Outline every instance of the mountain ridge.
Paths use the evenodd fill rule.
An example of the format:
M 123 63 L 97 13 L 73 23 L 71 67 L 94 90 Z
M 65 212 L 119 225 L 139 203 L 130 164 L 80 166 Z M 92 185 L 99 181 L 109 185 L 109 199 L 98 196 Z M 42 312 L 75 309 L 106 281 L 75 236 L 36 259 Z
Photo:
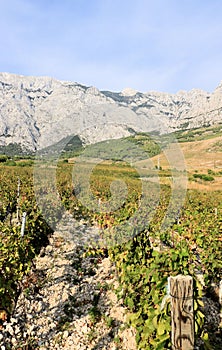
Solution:
M 11 143 L 19 144 L 26 149 L 33 151 L 47 147 L 70 135 L 78 135 L 86 143 L 95 143 L 103 140 L 128 136 L 133 132 L 150 132 L 154 131 L 163 134 L 185 129 L 189 129 L 217 124 L 221 124 L 222 108 L 222 81 L 212 93 L 197 89 L 193 89 L 189 91 L 180 91 L 174 94 L 163 92 L 151 91 L 143 93 L 129 88 L 125 89 L 121 92 L 101 91 L 92 86 L 86 86 L 75 82 L 58 80 L 48 77 L 35 77 L 4 73 L 0 73 L 0 146 L 5 146 Z

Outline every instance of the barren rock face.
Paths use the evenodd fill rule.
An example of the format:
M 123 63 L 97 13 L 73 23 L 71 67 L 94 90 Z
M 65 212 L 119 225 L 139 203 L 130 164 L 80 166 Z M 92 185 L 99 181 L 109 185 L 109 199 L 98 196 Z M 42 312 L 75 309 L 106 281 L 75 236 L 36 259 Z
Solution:
M 25 148 L 32 150 L 40 149 L 55 143 L 67 136 L 78 134 L 85 143 L 97 142 L 105 139 L 116 138 L 129 135 L 131 130 L 148 132 L 154 130 L 165 133 L 181 129 L 186 129 L 216 124 L 221 122 L 222 108 L 222 84 L 211 94 L 201 90 L 181 91 L 175 94 L 156 92 L 139 93 L 131 89 L 126 89 L 119 93 L 107 91 L 102 92 L 94 87 L 88 87 L 72 82 L 65 82 L 46 77 L 28 77 L 5 73 L 0 73 L 0 145 L 6 145 L 10 143 L 19 143 Z

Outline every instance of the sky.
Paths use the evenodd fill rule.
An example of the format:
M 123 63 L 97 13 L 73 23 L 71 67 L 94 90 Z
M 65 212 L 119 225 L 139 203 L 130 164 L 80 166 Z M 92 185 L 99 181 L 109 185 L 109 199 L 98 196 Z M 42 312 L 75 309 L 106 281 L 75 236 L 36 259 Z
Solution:
M 160 91 L 175 93 L 180 90 L 189 90 L 197 88 L 211 92 L 218 86 L 222 79 L 222 0 L 65 0 L 0 0 L 0 72 L 8 72 L 22 75 L 41 76 L 47 76 L 62 80 L 77 82 L 89 86 L 95 86 L 101 90 L 121 91 L 125 88 L 131 88 L 142 92 L 153 91 Z

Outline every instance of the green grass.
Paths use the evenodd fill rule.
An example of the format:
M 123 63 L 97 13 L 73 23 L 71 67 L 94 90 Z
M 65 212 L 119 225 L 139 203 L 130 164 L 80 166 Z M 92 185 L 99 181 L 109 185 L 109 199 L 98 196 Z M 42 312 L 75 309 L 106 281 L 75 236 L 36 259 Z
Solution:
M 169 135 L 174 135 L 178 142 L 183 142 L 198 141 L 211 139 L 217 137 L 222 136 L 222 125 L 216 125 L 218 126 L 214 126 L 198 128 L 187 130 L 181 130 L 171 134 Z

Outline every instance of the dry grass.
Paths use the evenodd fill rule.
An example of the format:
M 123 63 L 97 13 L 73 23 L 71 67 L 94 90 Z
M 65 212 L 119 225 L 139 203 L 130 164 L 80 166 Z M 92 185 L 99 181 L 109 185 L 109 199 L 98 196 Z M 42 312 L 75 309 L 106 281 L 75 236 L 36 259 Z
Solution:
M 217 146 L 219 143 L 222 144 L 222 136 L 221 136 L 206 140 L 181 143 L 176 145 L 180 147 L 181 153 L 181 157 L 184 157 L 184 161 L 185 167 L 189 177 L 196 172 L 201 173 L 207 174 L 209 169 L 217 173 L 222 170 L 222 152 Z M 220 190 L 222 189 L 222 176 L 214 176 L 215 180 L 209 183 L 201 180 L 193 181 L 190 180 L 188 186 L 189 188 L 201 190 L 205 191 Z M 171 160 L 171 166 L 166 157 L 166 152 L 158 156 L 153 157 L 152 160 L 154 166 L 160 165 L 162 169 L 170 169 L 175 162 L 176 167 L 179 160 L 175 158 L 173 162 Z M 181 159 L 181 165 L 183 162 Z
M 192 176 L 195 172 L 207 174 L 209 169 L 217 173 L 222 170 L 222 136 L 215 137 L 205 140 L 171 144 L 167 151 L 166 151 L 161 154 L 146 160 L 138 161 L 137 163 L 132 165 L 133 170 L 129 167 L 124 170 L 130 172 L 140 169 L 139 172 L 143 177 L 147 173 L 151 173 L 156 166 L 160 165 L 163 171 L 169 170 L 169 176 L 172 168 L 175 168 L 181 170 L 186 170 L 189 178 L 188 188 L 206 191 L 218 190 L 222 190 L 222 176 L 214 176 L 215 180 L 211 182 L 200 180 L 190 181 Z M 115 164 L 111 161 L 106 160 L 96 166 L 98 170 L 106 170 L 116 174 L 123 171 L 122 167 Z M 154 177 L 149 181 L 158 181 L 162 184 L 171 184 L 173 178 L 162 173 L 161 177 L 154 171 Z M 69 163 L 75 163 L 76 158 L 69 159 Z

